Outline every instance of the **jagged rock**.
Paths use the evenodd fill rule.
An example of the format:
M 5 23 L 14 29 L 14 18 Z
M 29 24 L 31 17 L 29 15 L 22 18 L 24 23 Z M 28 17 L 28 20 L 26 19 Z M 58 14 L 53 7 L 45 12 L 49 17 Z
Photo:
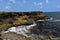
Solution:
M 9 40 L 7 39 L 14 40 L 26 40 L 25 36 L 17 34 L 12 32 L 7 32 L 9 33 L 2 34 L 2 39 Z
M 8 29 L 9 28 L 14 26 L 14 27 L 20 26 L 20 25 L 29 25 L 30 24 L 36 23 L 36 21 L 41 19 L 41 20 L 47 20 L 47 19 L 50 19 L 50 17 L 49 16 L 46 16 L 43 14 L 43 12 L 40 12 L 38 11 L 38 12 L 3 12 L 0 14 L 0 30 Z M 39 29 L 31 29 L 30 31 L 31 31 L 32 34 L 35 34 L 29 38 L 26 38 L 25 36 L 14 33 L 13 32 L 8 32 L 8 33 L 2 34 L 2 37 L 3 39 L 11 39 L 11 40 L 51 40 L 50 36 L 48 35 L 48 36 L 40 35 L 40 33 L 44 33 L 42 32 L 42 29 L 44 29 L 44 27 L 43 26 L 40 28 L 41 29 L 41 31 Z M 41 22 L 42 23 L 42 22 Z M 43 24 L 44 25 L 44 24 Z
M 42 19 L 44 20 L 50 18 L 48 16 L 44 16 L 43 12 L 36 11 L 38 12 L 1 12 L 0 15 L 0 30 L 2 30 L 6 28 L 8 28 L 14 26 L 22 25 L 31 24 L 35 23 L 37 20 Z

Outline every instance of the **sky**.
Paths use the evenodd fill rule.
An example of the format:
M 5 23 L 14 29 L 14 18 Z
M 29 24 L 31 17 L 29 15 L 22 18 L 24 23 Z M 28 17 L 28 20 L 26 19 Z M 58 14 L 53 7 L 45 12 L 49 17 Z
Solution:
M 60 0 L 0 0 L 0 12 L 3 11 L 15 12 L 19 12 L 32 11 L 39 11 L 50 12 L 54 12 L 59 11 L 60 13 Z

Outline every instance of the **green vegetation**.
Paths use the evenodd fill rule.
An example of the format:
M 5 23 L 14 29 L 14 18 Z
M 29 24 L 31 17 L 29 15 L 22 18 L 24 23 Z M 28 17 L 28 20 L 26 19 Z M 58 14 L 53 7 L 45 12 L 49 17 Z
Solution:
M 30 37 L 25 37 L 26 40 L 30 40 Z

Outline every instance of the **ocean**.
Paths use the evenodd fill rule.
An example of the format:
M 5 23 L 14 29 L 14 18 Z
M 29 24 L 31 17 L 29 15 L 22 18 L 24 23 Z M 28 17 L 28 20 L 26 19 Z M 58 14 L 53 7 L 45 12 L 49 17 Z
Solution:
M 52 17 L 54 18 L 52 19 L 60 19 L 60 12 L 45 12 L 44 14 L 49 16 Z
M 42 22 L 38 22 L 37 25 L 37 30 L 38 28 L 40 32 L 38 32 L 42 35 L 50 35 L 48 34 L 55 36 L 56 37 L 60 37 L 60 12 L 45 12 L 44 14 L 49 16 L 54 19 L 51 19 L 53 20 Z
M 51 18 L 53 19 L 49 21 L 43 21 L 42 22 L 40 21 L 40 22 L 37 22 L 37 25 L 35 27 L 33 27 L 34 30 L 32 30 L 32 33 L 35 33 L 35 34 L 45 35 L 46 37 L 47 35 L 51 35 L 56 37 L 60 37 L 60 12 L 45 12 L 44 14 L 47 15 Z M 35 30 L 35 31 L 34 31 Z

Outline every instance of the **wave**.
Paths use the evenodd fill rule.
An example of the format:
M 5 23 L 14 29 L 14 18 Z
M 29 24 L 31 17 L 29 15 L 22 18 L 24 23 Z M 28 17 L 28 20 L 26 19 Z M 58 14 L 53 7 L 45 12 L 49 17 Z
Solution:
M 45 20 L 36 20 L 39 21 L 50 21 L 54 19 L 52 18 Z
M 36 20 L 39 22 L 40 21 L 44 21 L 55 22 L 60 22 L 60 19 L 56 19 L 50 18 L 51 19 L 43 20 Z
M 55 19 L 57 20 L 50 21 L 53 22 L 60 22 L 60 19 Z
M 37 25 L 38 24 L 33 23 L 35 24 L 33 24 L 26 26 L 24 25 L 16 27 L 12 27 L 10 28 L 6 31 L 2 31 L 2 33 L 14 32 L 18 34 L 21 34 L 27 37 L 30 37 L 30 34 L 29 36 L 25 33 L 29 33 L 30 31 L 29 30 L 33 27 Z

